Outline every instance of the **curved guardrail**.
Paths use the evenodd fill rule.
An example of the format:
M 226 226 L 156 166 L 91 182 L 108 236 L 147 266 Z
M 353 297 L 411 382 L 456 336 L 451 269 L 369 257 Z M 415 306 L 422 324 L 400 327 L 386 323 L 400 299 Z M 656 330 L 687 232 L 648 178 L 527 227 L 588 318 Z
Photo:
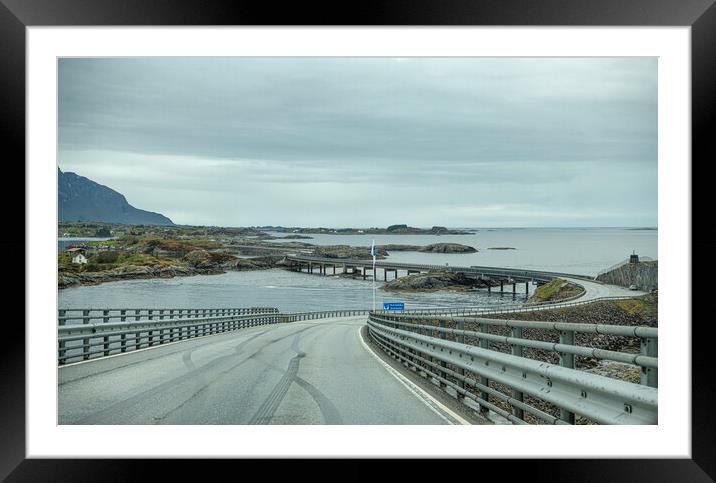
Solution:
M 170 309 L 64 309 L 58 310 L 58 364 L 63 364 L 103 357 L 168 343 L 261 325 L 367 314 L 368 310 L 340 310 L 292 313 L 280 313 L 277 308 L 265 307 L 242 308 Z
M 87 324 L 97 320 L 106 323 L 112 321 L 121 321 L 160 320 L 176 318 L 183 319 L 198 318 L 207 318 L 221 316 L 244 315 L 278 312 L 278 309 L 269 307 L 247 307 L 242 308 L 131 308 L 113 309 L 109 308 L 95 309 L 88 308 L 68 309 L 58 309 L 58 325 Z
M 545 422 L 549 424 L 575 424 L 575 414 L 601 424 L 656 424 L 658 419 L 657 358 L 658 328 L 493 319 L 481 317 L 451 317 L 414 314 L 391 314 L 371 312 L 368 321 L 369 334 L 383 350 L 410 367 L 435 379 L 445 388 L 450 387 L 461 397 L 473 400 L 484 413 L 491 410 L 516 424 L 526 424 L 528 420 Z M 641 372 L 641 384 L 635 384 L 575 369 L 575 356 L 635 365 Z M 594 334 L 636 338 L 641 341 L 641 353 L 635 354 L 575 345 L 576 334 Z M 538 350 L 559 355 L 559 365 L 523 356 L 523 349 Z M 559 335 L 559 342 L 524 337 L 524 331 L 536 329 Z M 510 352 L 497 350 L 500 345 Z M 559 408 L 559 417 L 552 413 Z
M 630 296 L 605 296 L 587 300 L 571 301 L 575 299 L 565 299 L 568 301 L 552 302 L 547 302 L 528 304 L 523 304 L 512 306 L 503 306 L 499 309 L 485 308 L 484 306 L 476 307 L 442 308 L 419 309 L 407 310 L 404 313 L 426 315 L 432 314 L 437 315 L 484 315 L 510 313 L 531 312 L 539 310 L 556 309 L 590 304 L 595 302 L 615 300 L 630 300 L 635 297 Z M 375 313 L 393 314 L 395 311 L 379 310 Z
M 265 307 L 261 308 L 248 308 L 180 309 L 63 309 L 59 311 L 58 324 L 58 363 L 61 364 L 117 354 L 157 345 L 249 327 L 280 322 L 278 309 Z

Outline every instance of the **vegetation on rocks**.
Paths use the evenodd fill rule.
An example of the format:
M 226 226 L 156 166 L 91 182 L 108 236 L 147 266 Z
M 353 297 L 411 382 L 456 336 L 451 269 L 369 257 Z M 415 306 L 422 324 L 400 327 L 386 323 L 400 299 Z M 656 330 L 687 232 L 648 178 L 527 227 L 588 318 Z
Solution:
M 548 283 L 539 286 L 533 295 L 529 298 L 528 303 L 540 303 L 563 300 L 582 294 L 585 289 L 560 278 L 556 278 Z

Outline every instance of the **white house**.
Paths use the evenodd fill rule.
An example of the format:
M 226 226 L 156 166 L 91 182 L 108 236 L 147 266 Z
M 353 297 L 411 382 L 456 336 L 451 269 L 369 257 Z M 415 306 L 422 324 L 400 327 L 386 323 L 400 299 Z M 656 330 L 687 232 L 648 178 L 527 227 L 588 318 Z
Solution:
M 82 248 L 70 248 L 66 250 L 72 257 L 72 263 L 79 264 L 86 264 L 88 261 L 86 257 Z

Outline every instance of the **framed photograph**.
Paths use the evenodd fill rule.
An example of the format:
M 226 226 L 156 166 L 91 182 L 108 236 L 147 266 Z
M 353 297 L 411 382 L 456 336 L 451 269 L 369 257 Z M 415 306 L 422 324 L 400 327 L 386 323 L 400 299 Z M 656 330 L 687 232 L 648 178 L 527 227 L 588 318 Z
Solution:
M 708 218 L 708 200 L 693 199 L 706 158 L 715 155 L 708 130 L 716 108 L 716 8 L 711 1 L 651 2 L 419 2 L 398 6 L 386 1 L 364 4 L 349 16 L 319 3 L 273 11 L 250 2 L 104 2 L 0 0 L 0 78 L 10 160 L 24 159 L 26 326 L 8 325 L 9 355 L 2 378 L 5 406 L 0 416 L 4 445 L 0 474 L 12 481 L 130 479 L 142 464 L 170 468 L 162 459 L 477 458 L 499 470 L 508 458 L 522 477 L 549 473 L 551 481 L 713 481 L 716 470 L 708 317 L 695 315 L 695 296 L 708 287 L 713 237 L 691 233 Z M 369 477 L 355 460 L 353 474 Z

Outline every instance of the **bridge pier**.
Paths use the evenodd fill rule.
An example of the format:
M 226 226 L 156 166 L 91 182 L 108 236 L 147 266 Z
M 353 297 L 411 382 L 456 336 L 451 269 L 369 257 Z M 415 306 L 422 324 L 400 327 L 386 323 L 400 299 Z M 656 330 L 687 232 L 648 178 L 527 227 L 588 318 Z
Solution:
M 516 295 L 516 282 L 513 282 L 512 285 L 512 291 L 513 295 Z

